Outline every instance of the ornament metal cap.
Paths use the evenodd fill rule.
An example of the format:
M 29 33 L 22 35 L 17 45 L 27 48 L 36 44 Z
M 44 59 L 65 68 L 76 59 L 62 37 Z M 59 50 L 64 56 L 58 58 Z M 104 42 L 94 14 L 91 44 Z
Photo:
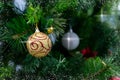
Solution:
M 36 31 L 34 32 L 40 32 L 39 27 L 38 29 L 38 24 L 36 22 Z
M 71 27 L 69 31 L 72 33 L 73 31 Z
M 35 32 L 40 32 L 38 28 L 37 27 Z

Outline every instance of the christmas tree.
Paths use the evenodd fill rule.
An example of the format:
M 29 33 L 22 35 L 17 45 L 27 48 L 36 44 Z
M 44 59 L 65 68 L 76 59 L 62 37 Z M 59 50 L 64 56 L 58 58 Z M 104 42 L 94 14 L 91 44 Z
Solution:
M 1 0 L 0 3 L 0 65 L 0 80 L 120 80 L 120 49 L 119 51 L 120 45 L 120 29 L 119 25 L 120 17 L 120 0 L 12 0 L 14 1 L 8 0 Z

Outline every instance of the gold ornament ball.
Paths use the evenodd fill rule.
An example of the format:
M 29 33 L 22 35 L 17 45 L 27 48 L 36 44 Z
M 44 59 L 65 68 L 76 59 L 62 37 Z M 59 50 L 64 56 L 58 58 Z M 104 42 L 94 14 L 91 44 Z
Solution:
M 52 44 L 50 38 L 45 34 L 41 32 L 38 31 L 40 30 L 36 30 L 36 32 L 29 37 L 27 43 L 27 48 L 30 54 L 33 55 L 33 56 L 38 58 L 46 56 L 50 51 L 52 46 Z
M 54 28 L 51 26 L 51 27 L 47 29 L 47 31 L 49 34 L 52 33 Z

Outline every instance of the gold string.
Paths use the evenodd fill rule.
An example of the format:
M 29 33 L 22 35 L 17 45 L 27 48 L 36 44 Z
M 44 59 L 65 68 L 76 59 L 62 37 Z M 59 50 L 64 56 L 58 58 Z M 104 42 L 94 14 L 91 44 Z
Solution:
M 38 29 L 38 23 L 36 23 L 36 29 Z

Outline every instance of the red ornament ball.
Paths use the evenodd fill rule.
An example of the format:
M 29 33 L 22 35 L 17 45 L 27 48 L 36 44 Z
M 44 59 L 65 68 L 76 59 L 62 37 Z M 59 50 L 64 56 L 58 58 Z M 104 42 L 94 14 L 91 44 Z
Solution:
M 92 57 L 96 57 L 98 53 L 97 51 L 92 51 L 91 48 L 88 47 L 80 51 L 82 53 L 83 57 L 88 58 Z
M 120 77 L 112 77 L 108 80 L 120 80 Z

